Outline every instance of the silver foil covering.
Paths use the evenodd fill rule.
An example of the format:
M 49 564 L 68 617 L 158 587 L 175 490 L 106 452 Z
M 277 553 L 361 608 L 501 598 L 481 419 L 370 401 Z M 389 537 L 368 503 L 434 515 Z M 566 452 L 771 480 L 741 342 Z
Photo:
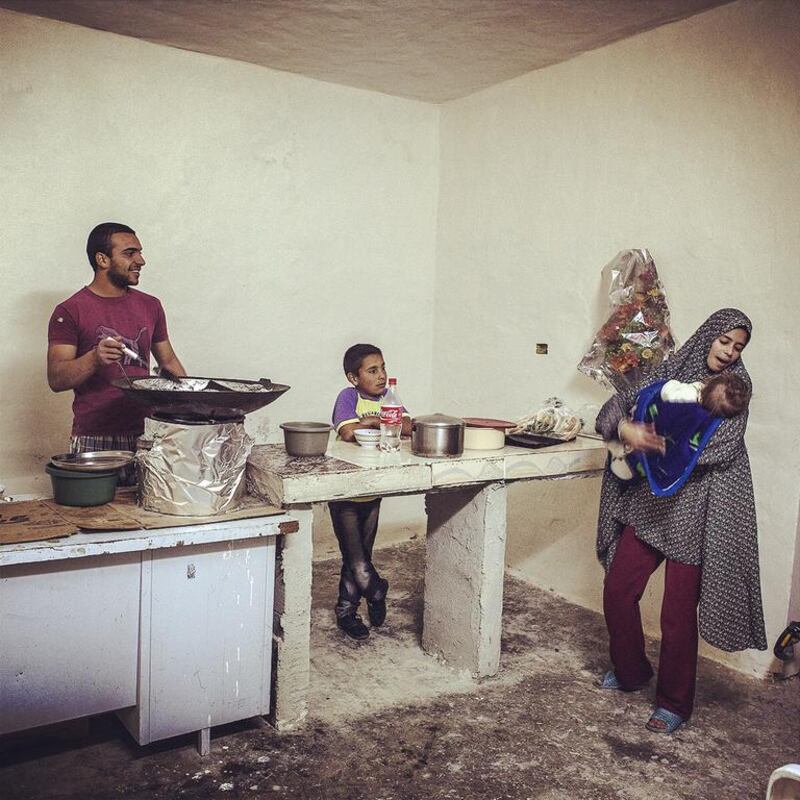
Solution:
M 188 425 L 159 421 L 147 418 L 145 422 L 145 434 L 140 441 L 136 457 L 139 479 L 139 499 L 143 508 L 160 513 L 185 516 L 210 516 L 229 511 L 236 507 L 245 489 L 245 469 L 254 441 L 245 431 L 243 423 L 219 423 L 204 425 Z
M 133 388 L 138 390 L 161 391 L 178 391 L 183 392 L 206 391 L 209 383 L 209 379 L 187 378 L 180 378 L 174 381 L 166 378 L 158 377 L 140 379 L 133 384 Z

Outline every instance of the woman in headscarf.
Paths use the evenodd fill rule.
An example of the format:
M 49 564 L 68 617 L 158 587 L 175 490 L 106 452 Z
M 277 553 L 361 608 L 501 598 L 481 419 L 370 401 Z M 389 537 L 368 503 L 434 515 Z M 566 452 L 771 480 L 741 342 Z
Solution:
M 744 439 L 748 411 L 722 422 L 700 456 L 691 477 L 677 493 L 667 498 L 651 494 L 647 481 L 625 483 L 606 470 L 603 479 L 598 523 L 597 554 L 605 566 L 604 609 L 609 634 L 612 669 L 603 679 L 602 687 L 628 691 L 643 687 L 654 673 L 646 654 L 638 603 L 652 574 L 662 561 L 666 561 L 661 617 L 661 643 L 655 708 L 646 725 L 651 731 L 672 733 L 691 715 L 694 701 L 698 640 L 698 603 L 699 607 L 699 634 L 710 644 L 724 650 L 766 649 L 759 574 L 756 517 L 751 473 Z M 694 334 L 647 382 L 672 379 L 691 383 L 725 371 L 733 371 L 752 386 L 740 354 L 750 340 L 752 327 L 747 315 L 735 309 L 721 309 L 708 318 Z M 629 414 L 639 386 L 613 396 L 602 408 L 595 427 L 605 440 L 618 439 L 630 450 L 644 452 L 662 450 L 663 441 L 650 426 L 630 421 Z

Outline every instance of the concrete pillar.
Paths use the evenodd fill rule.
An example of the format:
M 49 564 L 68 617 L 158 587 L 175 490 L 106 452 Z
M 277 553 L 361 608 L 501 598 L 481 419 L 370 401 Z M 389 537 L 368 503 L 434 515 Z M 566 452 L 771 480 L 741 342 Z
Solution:
M 310 622 L 312 575 L 312 505 L 291 506 L 288 512 L 299 524 L 299 531 L 277 538 L 277 554 L 273 627 L 273 640 L 272 709 L 269 720 L 280 731 L 298 728 L 306 717 L 310 676 Z
M 492 483 L 483 486 L 428 493 L 425 498 L 428 517 L 423 630 L 422 643 L 426 652 L 442 656 L 451 666 L 467 670 L 476 677 L 495 675 L 499 668 L 504 566 L 506 537 L 506 486 L 502 483 Z

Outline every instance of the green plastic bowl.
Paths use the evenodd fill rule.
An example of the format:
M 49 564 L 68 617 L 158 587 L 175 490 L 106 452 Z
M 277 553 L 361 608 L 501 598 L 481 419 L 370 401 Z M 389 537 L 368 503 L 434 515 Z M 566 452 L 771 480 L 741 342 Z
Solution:
M 84 507 L 101 505 L 113 501 L 120 471 L 114 470 L 95 472 L 82 472 L 62 469 L 47 463 L 45 468 L 51 479 L 55 503 L 63 505 Z

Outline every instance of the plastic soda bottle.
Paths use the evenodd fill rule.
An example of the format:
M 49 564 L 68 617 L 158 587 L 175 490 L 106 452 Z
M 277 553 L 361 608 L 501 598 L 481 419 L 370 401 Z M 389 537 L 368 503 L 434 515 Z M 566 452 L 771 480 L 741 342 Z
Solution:
M 388 378 L 389 387 L 381 402 L 380 413 L 380 450 L 387 452 L 397 452 L 400 448 L 402 423 L 403 405 L 398 395 L 396 385 L 396 378 Z

